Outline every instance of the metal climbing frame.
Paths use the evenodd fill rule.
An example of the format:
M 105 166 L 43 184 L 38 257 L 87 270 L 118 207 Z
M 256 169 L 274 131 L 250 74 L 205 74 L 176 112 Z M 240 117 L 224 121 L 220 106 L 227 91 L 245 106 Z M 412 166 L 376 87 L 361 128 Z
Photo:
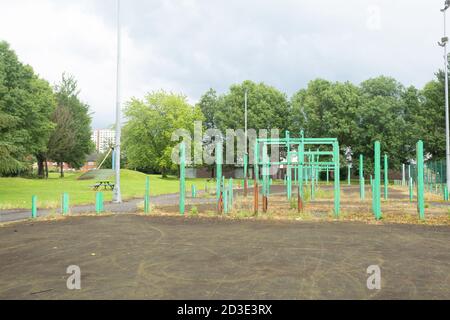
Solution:
M 259 201 L 258 197 L 260 180 L 261 179 L 263 206 L 263 211 L 266 212 L 268 207 L 268 199 L 270 192 L 270 167 L 277 165 L 287 167 L 286 189 L 289 202 L 292 198 L 293 175 L 298 188 L 298 205 L 299 211 L 303 204 L 304 194 L 303 189 L 308 183 L 309 178 L 311 186 L 311 196 L 314 197 L 314 191 L 320 172 L 327 171 L 327 177 L 330 171 L 334 171 L 334 213 L 337 218 L 340 213 L 340 173 L 339 144 L 337 138 L 305 138 L 302 131 L 299 138 L 292 138 L 288 130 L 284 139 L 280 138 L 274 139 L 257 139 L 255 143 L 254 154 L 254 168 L 255 186 L 254 199 L 255 213 L 257 213 Z M 287 155 L 285 161 L 271 161 L 268 152 L 268 146 L 273 146 L 286 147 Z M 314 148 L 313 152 L 309 147 Z M 260 178 L 260 171 L 262 174 Z

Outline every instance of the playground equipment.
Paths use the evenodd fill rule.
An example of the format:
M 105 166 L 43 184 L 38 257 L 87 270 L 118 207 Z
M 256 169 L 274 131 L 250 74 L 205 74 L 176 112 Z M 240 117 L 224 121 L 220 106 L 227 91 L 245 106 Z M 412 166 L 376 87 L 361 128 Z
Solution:
M 288 130 L 284 139 L 257 139 L 255 143 L 254 154 L 254 211 L 258 214 L 259 206 L 259 188 L 260 182 L 262 189 L 262 206 L 263 212 L 267 212 L 269 203 L 270 187 L 270 168 L 273 166 L 281 166 L 286 167 L 286 190 L 288 202 L 292 199 L 293 180 L 297 187 L 298 210 L 303 209 L 304 188 L 310 181 L 311 187 L 311 198 L 313 199 L 320 172 L 325 170 L 334 172 L 334 213 L 337 218 L 340 213 L 340 185 L 339 144 L 336 138 L 305 138 L 302 130 L 299 138 L 291 138 Z M 272 161 L 269 156 L 268 151 L 268 146 L 279 145 L 277 147 L 286 149 L 286 159 Z M 306 150 L 306 146 L 313 146 L 317 147 L 316 151 Z M 262 175 L 260 178 L 260 171 Z

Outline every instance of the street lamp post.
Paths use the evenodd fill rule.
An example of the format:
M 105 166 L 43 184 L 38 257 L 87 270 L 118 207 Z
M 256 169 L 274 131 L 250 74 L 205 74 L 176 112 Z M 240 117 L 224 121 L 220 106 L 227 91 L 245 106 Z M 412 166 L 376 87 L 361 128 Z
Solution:
M 121 154 L 121 30 L 120 7 L 120 0 L 117 0 L 117 58 L 116 93 L 116 127 L 115 132 L 116 136 L 115 141 L 115 186 L 113 196 L 113 202 L 117 203 L 121 203 L 122 201 L 120 184 Z
M 450 190 L 450 140 L 449 117 L 449 103 L 448 80 L 448 59 L 447 48 L 448 38 L 446 34 L 446 12 L 450 5 L 450 0 L 445 0 L 445 7 L 441 11 L 444 17 L 444 36 L 439 43 L 440 46 L 444 48 L 444 62 L 445 84 L 445 113 L 446 135 L 446 179 L 447 189 Z

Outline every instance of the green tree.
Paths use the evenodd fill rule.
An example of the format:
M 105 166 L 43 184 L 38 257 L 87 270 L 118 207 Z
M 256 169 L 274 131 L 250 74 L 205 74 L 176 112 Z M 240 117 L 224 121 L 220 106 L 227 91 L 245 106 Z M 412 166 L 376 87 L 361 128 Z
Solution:
M 287 130 L 289 109 L 289 103 L 286 95 L 275 88 L 262 83 L 255 83 L 251 81 L 245 81 L 241 84 L 236 84 L 231 86 L 228 93 L 218 98 L 214 120 L 216 127 L 224 133 L 226 129 L 244 129 L 245 125 L 245 91 L 248 90 L 248 127 L 257 130 L 264 129 L 268 130 L 273 129 L 279 129 L 282 131 Z
M 180 94 L 168 93 L 164 91 L 158 91 L 147 94 L 143 100 L 133 99 L 125 105 L 125 114 L 127 121 L 123 131 L 124 137 L 123 146 L 127 156 L 129 167 L 138 169 L 149 172 L 160 172 L 165 178 L 170 170 L 176 169 L 171 157 L 173 149 L 177 143 L 172 141 L 172 135 L 176 129 L 184 129 L 189 130 L 192 135 L 194 128 L 194 121 L 203 121 L 204 117 L 199 107 L 192 107 L 187 101 L 187 97 Z
M 48 157 L 53 160 L 59 163 L 60 167 L 61 177 L 64 177 L 63 163 L 67 163 L 72 167 L 78 169 L 85 163 L 87 155 L 93 151 L 94 147 L 91 137 L 91 116 L 89 112 L 89 106 L 79 99 L 79 92 L 77 83 L 73 76 L 63 74 L 60 84 L 55 87 L 55 94 L 57 102 L 57 108 L 53 116 L 56 126 L 49 140 L 48 147 Z
M 50 117 L 55 107 L 55 103 L 51 89 L 48 83 L 38 77 L 30 66 L 22 64 L 6 42 L 0 42 L 0 174 L 17 174 L 22 170 L 26 170 L 33 161 L 35 156 L 38 157 L 46 152 L 47 141 L 53 127 Z

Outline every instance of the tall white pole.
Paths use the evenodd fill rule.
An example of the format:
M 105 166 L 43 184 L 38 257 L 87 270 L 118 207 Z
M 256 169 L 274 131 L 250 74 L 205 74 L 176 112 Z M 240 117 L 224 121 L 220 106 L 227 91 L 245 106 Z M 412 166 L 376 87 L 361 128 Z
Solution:
M 446 135 L 446 180 L 448 190 L 450 190 L 450 140 L 449 117 L 449 102 L 448 79 L 448 63 L 447 44 L 447 40 L 444 43 L 444 62 L 445 68 L 444 66 L 445 80 L 445 113 Z M 444 16 L 444 39 L 446 36 L 446 8 L 443 12 Z
M 122 203 L 120 180 L 121 158 L 121 30 L 120 7 L 120 0 L 117 0 L 117 58 L 116 93 L 116 127 L 115 132 L 116 136 L 115 143 L 116 144 L 115 151 L 115 186 L 113 196 L 113 202 L 118 203 Z

